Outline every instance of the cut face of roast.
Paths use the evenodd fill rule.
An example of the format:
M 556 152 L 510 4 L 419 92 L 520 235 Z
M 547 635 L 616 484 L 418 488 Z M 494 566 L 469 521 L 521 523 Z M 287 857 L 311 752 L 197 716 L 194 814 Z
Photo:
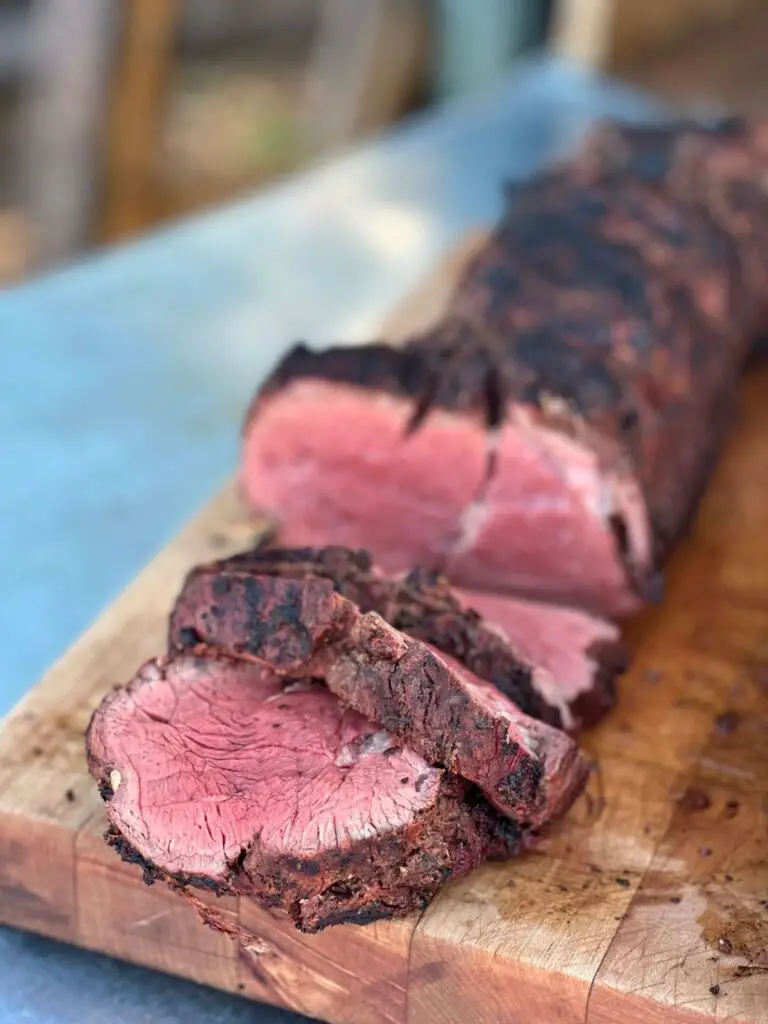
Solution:
M 496 472 L 486 481 L 489 436 L 482 420 L 441 409 L 429 414 L 415 433 L 406 432 L 414 404 L 402 396 L 377 395 L 348 383 L 311 379 L 299 380 L 264 398 L 246 429 L 240 482 L 250 504 L 276 515 L 281 521 L 281 544 L 288 545 L 368 547 L 383 570 L 395 574 L 415 565 L 443 569 L 453 580 L 469 587 L 577 604 L 612 614 L 631 612 L 640 602 L 627 588 L 627 572 L 618 554 L 613 522 L 620 521 L 634 545 L 633 556 L 641 572 L 650 572 L 650 544 L 643 500 L 632 478 L 606 475 L 593 451 L 535 423 L 506 425 L 497 439 Z
M 577 609 L 538 603 L 501 595 L 455 588 L 454 593 L 466 608 L 479 613 L 487 629 L 497 631 L 524 662 L 533 666 L 533 685 L 549 704 L 559 709 L 558 725 L 574 731 L 596 725 L 615 704 L 617 678 L 628 668 L 628 654 L 617 625 Z

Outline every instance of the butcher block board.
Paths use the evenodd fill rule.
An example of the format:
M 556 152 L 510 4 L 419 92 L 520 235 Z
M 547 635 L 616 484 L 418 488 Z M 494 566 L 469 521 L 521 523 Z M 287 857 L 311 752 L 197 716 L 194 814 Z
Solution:
M 707 1020 L 768 1023 L 768 368 L 745 379 L 739 417 L 692 534 L 673 559 L 664 606 L 642 615 L 626 630 L 636 658 L 614 713 L 583 741 L 595 764 L 587 792 L 538 851 L 509 864 L 487 866 L 449 885 L 420 917 L 305 936 L 248 901 L 202 895 L 245 933 L 240 944 L 202 926 L 183 899 L 158 885 L 146 887 L 139 868 L 123 864 L 103 842 L 105 811 L 84 765 L 83 736 L 90 714 L 102 696 L 163 647 L 166 615 L 184 574 L 194 563 L 241 549 L 264 527 L 241 507 L 234 484 L 226 489 L 155 559 L 5 720 L 0 729 L 0 921 L 304 1013 L 335 1024 L 584 1024 L 696 1024 Z M 399 336 L 434 317 L 467 253 L 466 247 L 443 265 L 387 326 Z M 248 935 L 269 946 L 261 956 Z

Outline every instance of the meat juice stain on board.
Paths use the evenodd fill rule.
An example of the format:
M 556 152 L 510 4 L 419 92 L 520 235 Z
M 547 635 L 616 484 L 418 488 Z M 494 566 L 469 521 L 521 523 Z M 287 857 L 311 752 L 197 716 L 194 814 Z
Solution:
M 682 869 L 698 897 L 705 901 L 705 907 L 697 918 L 703 942 L 720 956 L 742 958 L 750 965 L 768 970 L 768 899 L 761 900 L 743 887 L 737 867 L 730 868 L 731 851 L 742 847 L 741 834 L 730 829 L 736 829 L 742 802 L 732 797 L 715 800 L 711 794 L 697 786 L 689 786 L 678 805 L 682 813 L 690 816 L 690 825 L 680 834 L 701 828 L 696 822 L 699 818 L 709 826 L 717 826 L 717 849 L 707 845 L 693 846 L 687 869 Z M 747 871 L 756 866 L 748 861 L 742 867 Z M 684 856 L 688 846 L 684 844 L 681 851 Z
M 703 886 L 702 891 L 708 900 L 707 909 L 696 919 L 702 930 L 702 938 L 709 947 L 721 954 L 745 959 L 749 966 L 768 970 L 768 913 L 764 908 L 749 909 L 734 896 L 730 899 L 720 891 Z

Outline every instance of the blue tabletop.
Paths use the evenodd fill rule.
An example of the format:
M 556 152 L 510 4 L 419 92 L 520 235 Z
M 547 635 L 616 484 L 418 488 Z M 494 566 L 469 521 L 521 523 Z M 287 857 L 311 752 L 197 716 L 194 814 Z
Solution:
M 0 715 L 14 703 L 233 471 L 236 466 L 240 417 L 254 388 L 285 347 L 299 338 L 317 344 L 364 338 L 393 303 L 468 229 L 493 219 L 501 208 L 500 179 L 522 177 L 572 144 L 597 115 L 645 118 L 659 109 L 647 98 L 553 60 L 529 61 L 491 92 L 428 114 L 365 147 L 250 198 L 123 248 L 97 254 L 65 271 L 0 295 L 0 481 L 0 547 L 4 585 L 0 597 Z M 171 980 L 0 928 L 0 1021 L 221 1021 L 290 1019 Z

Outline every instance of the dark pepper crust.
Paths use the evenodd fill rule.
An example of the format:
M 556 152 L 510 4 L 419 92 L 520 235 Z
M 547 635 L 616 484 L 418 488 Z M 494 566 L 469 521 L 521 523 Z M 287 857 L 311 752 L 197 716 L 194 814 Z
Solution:
M 141 869 L 143 874 L 142 881 L 149 886 L 154 885 L 158 881 L 163 881 L 175 888 L 183 889 L 188 887 L 199 888 L 214 893 L 218 896 L 222 896 L 230 892 L 229 887 L 203 875 L 182 873 L 170 874 L 158 868 L 138 852 L 112 824 L 104 833 L 104 838 L 108 845 L 114 849 L 125 863 L 138 865 Z
M 200 577 L 189 575 L 169 623 L 169 649 L 190 650 L 202 645 L 222 646 L 218 638 L 223 635 L 239 637 L 229 645 L 229 653 L 239 656 L 250 656 L 280 665 L 282 672 L 304 667 L 318 647 L 344 633 L 348 611 L 337 595 L 331 580 L 317 577 L 300 590 L 294 581 L 282 578 L 265 592 L 264 577 L 242 572 L 221 572 L 206 577 L 205 599 L 201 600 L 192 593 L 198 590 Z
M 169 649 L 189 649 L 202 641 L 214 644 L 221 631 L 214 620 L 216 603 L 213 588 L 214 581 L 225 576 L 241 583 L 246 572 L 300 579 L 310 575 L 330 580 L 336 592 L 356 604 L 363 613 L 374 611 L 395 628 L 414 638 L 431 644 L 457 659 L 479 677 L 491 682 L 529 716 L 556 726 L 562 725 L 559 713 L 533 688 L 531 668 L 517 659 L 503 638 L 486 627 L 477 613 L 462 606 L 453 595 L 444 579 L 433 573 L 415 570 L 402 580 L 388 579 L 374 573 L 370 556 L 365 550 L 353 551 L 340 546 L 317 549 L 258 549 L 194 568 L 188 575 L 172 611 L 169 624 Z M 612 687 L 605 685 L 602 701 L 607 711 L 612 703 Z M 257 614 L 253 629 L 259 630 Z
M 614 707 L 616 700 L 616 679 L 629 668 L 629 657 L 627 649 L 622 642 L 601 641 L 592 645 L 586 653 L 596 666 L 596 672 L 592 686 L 577 697 L 575 701 L 569 706 L 578 728 L 589 728 L 597 724 Z
M 261 859 L 256 848 L 245 850 L 229 865 L 229 877 L 224 883 L 201 874 L 169 873 L 151 863 L 111 824 L 103 837 L 125 862 L 138 865 L 146 885 L 163 882 L 178 892 L 199 888 L 219 895 L 238 894 L 255 898 L 263 907 L 286 910 L 300 931 L 314 933 L 334 924 L 353 923 L 360 924 L 404 915 L 427 906 L 445 880 L 469 872 L 486 858 L 507 859 L 535 844 L 536 838 L 495 813 L 476 789 L 446 772 L 435 805 L 415 817 L 405 833 L 370 838 L 357 844 L 353 850 L 333 850 L 320 859 L 304 861 L 288 857 Z M 92 774 L 99 768 L 91 763 Z
M 432 407 L 482 414 L 490 427 L 502 422 L 512 402 L 541 409 L 541 420 L 589 438 L 606 465 L 634 474 L 643 490 L 650 520 L 654 560 L 650 579 L 629 578 L 632 586 L 643 594 L 690 521 L 728 423 L 739 373 L 765 315 L 764 282 L 768 277 L 768 193 L 762 183 L 768 154 L 768 122 L 729 118 L 713 123 L 679 122 L 671 126 L 602 125 L 573 159 L 508 191 L 508 210 L 490 239 L 465 270 L 443 323 L 399 350 L 382 344 L 314 353 L 300 345 L 288 354 L 256 397 L 246 420 L 246 429 L 262 398 L 296 378 L 313 377 L 386 391 L 414 402 L 414 429 Z M 549 395 L 566 400 L 569 420 L 553 422 L 547 407 Z

